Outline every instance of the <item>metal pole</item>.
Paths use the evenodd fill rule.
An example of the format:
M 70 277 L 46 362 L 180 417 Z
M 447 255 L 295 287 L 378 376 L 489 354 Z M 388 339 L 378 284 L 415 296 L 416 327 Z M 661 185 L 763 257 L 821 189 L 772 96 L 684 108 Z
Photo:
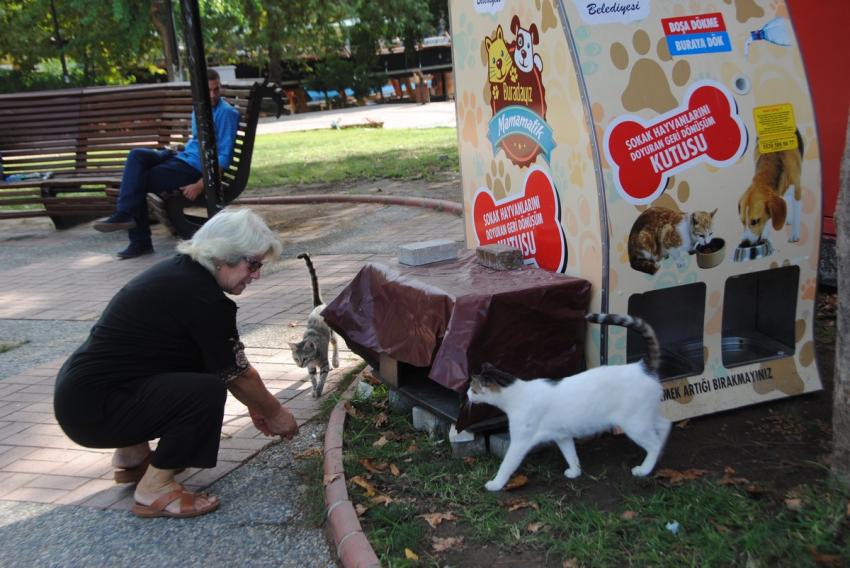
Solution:
M 198 4 L 198 0 L 181 0 L 181 8 L 184 37 L 188 50 L 188 66 L 190 74 L 194 110 L 197 132 L 201 150 L 201 158 L 208 214 L 211 218 L 224 207 L 220 179 L 220 170 L 217 157 L 217 150 L 207 76 L 207 72 Z
M 55 33 L 54 44 L 58 47 L 59 51 L 64 83 L 69 84 L 70 80 L 65 57 L 64 48 L 65 43 L 61 36 L 57 13 L 54 2 L 55 1 L 51 0 L 50 6 L 53 24 Z

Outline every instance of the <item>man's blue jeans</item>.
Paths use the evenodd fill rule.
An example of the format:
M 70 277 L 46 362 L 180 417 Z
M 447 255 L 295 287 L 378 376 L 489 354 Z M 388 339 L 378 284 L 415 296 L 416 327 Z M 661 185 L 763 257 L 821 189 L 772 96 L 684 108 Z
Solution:
M 142 247 L 151 246 L 151 234 L 145 194 L 150 192 L 159 194 L 164 192 L 177 191 L 181 187 L 198 181 L 202 174 L 185 162 L 176 158 L 173 151 L 167 150 L 133 149 L 129 154 L 124 168 L 116 210 L 120 212 L 132 215 L 136 223 L 136 227 L 128 231 L 131 245 Z

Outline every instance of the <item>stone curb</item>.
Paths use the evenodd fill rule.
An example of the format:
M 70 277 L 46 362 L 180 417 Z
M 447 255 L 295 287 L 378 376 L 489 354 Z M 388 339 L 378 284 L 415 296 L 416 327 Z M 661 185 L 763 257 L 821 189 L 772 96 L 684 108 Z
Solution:
M 365 568 L 380 567 L 380 562 L 363 531 L 353 505 L 348 495 L 343 462 L 343 433 L 346 414 L 344 405 L 353 395 L 354 390 L 351 388 L 343 394 L 341 399 L 334 408 L 329 418 L 324 439 L 324 482 L 327 529 L 337 551 L 338 556 L 344 568 Z M 356 386 L 357 380 L 351 385 Z
M 463 216 L 463 205 L 454 201 L 426 198 L 417 198 L 396 196 L 360 195 L 338 195 L 306 194 L 304 195 L 257 197 L 243 197 L 233 201 L 233 205 L 271 205 L 317 203 L 372 203 L 420 207 L 450 213 L 459 216 Z

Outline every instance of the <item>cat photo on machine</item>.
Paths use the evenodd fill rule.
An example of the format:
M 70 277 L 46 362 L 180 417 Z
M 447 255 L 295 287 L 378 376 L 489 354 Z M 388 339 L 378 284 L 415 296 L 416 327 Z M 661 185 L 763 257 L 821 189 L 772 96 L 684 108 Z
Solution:
M 660 346 L 652 328 L 638 317 L 607 314 L 589 314 L 586 321 L 630 328 L 638 332 L 646 342 L 648 355 L 642 360 L 631 364 L 601 366 L 558 380 L 543 378 L 523 380 L 484 362 L 480 373 L 472 375 L 467 395 L 471 403 L 486 403 L 501 409 L 508 417 L 510 444 L 496 475 L 484 485 L 488 491 L 501 491 L 529 451 L 543 443 L 556 442 L 568 465 L 563 475 L 572 480 L 582 473 L 574 442 L 575 438 L 587 437 L 618 427 L 648 453 L 642 463 L 632 468 L 632 475 L 640 477 L 648 475 L 655 466 L 672 426 L 660 413 L 662 390 L 657 373 L 660 360 Z
M 652 275 L 659 270 L 661 261 L 671 256 L 680 270 L 687 265 L 689 255 L 697 251 L 697 248 L 707 246 L 714 238 L 713 223 L 717 208 L 710 212 L 698 211 L 689 214 L 658 206 L 646 208 L 638 217 L 631 228 L 628 240 L 628 251 L 630 264 L 633 269 Z

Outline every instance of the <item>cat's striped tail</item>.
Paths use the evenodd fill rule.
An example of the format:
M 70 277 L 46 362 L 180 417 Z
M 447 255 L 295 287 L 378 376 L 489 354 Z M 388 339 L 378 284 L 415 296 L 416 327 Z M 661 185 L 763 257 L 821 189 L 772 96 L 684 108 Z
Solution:
M 304 260 L 307 266 L 311 280 L 314 307 L 323 304 L 320 294 L 317 274 L 314 267 L 309 254 L 305 252 L 298 255 L 297 258 Z
M 650 372 L 657 374 L 660 362 L 660 345 L 654 331 L 651 326 L 639 317 L 627 315 L 591 313 L 584 318 L 588 321 L 600 324 L 613 325 L 629 328 L 639 333 L 643 338 L 647 346 L 647 353 L 644 359 L 645 365 Z

